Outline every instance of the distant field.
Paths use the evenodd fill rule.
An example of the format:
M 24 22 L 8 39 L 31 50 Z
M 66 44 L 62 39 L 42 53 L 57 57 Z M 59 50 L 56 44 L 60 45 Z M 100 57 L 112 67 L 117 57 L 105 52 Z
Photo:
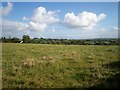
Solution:
M 3 88 L 23 87 L 24 88 L 66 88 L 80 88 L 107 87 L 119 87 L 118 83 L 120 80 L 120 71 L 117 69 L 120 69 L 120 61 L 118 61 L 118 46 L 113 45 L 109 46 L 103 46 L 97 45 L 99 46 L 87 45 L 57 45 L 37 44 L 19 44 L 5 43 L 3 44 L 2 45 L 2 67 L 3 65 L 2 82 Z

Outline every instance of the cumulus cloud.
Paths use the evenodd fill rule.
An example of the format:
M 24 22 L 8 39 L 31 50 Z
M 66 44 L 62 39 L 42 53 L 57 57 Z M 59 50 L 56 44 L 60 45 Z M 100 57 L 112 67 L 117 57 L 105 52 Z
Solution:
M 100 14 L 98 17 L 98 21 L 99 21 L 105 18 L 107 16 L 104 14 Z
M 105 14 L 101 14 L 97 16 L 96 14 L 91 12 L 83 11 L 84 12 L 77 14 L 79 15 L 75 15 L 72 11 L 72 13 L 67 13 L 64 17 L 63 23 L 68 27 L 73 28 L 77 28 L 88 29 L 92 29 L 99 21 L 103 20 L 106 16 Z
M 29 25 L 31 29 L 39 31 L 43 31 L 47 26 L 48 25 L 44 23 L 32 22 L 33 21 L 29 22 Z
M 21 36 L 25 34 L 28 34 L 30 32 L 29 25 L 27 23 L 15 21 L 7 20 L 3 19 L 2 22 L 3 23 L 0 23 L 2 27 L 2 35 L 5 36 L 17 36 L 15 37 L 20 36 Z
M 53 24 L 57 22 L 59 22 L 59 18 L 58 20 L 56 13 L 58 12 L 56 11 L 48 11 L 43 7 L 38 7 L 35 11 L 32 17 L 31 18 L 31 19 L 24 16 L 22 19 L 25 20 L 30 20 L 30 21 L 25 23 L 23 22 L 11 21 L 7 20 L 3 20 L 2 25 L 4 31 L 7 32 L 23 31 L 30 30 L 40 31 L 40 32 L 46 29 L 49 24 Z M 54 30 L 53 31 L 54 33 Z
M 13 6 L 13 4 L 9 2 L 8 2 L 6 7 L 2 7 L 2 15 L 8 15 L 11 10 L 12 10 Z
M 29 25 L 26 23 L 14 21 L 4 20 L 2 22 L 2 32 L 10 32 L 23 31 L 28 29 Z
M 57 17 L 56 13 L 57 15 L 57 11 L 47 11 L 46 8 L 42 7 L 37 7 L 39 8 L 35 9 L 34 15 L 33 15 L 31 20 L 33 20 L 29 23 L 31 27 L 31 28 L 35 29 L 33 30 L 41 31 L 45 29 L 49 24 L 53 24 L 60 21 Z
M 38 7 L 35 11 L 35 12 L 32 18 L 32 21 L 40 23 L 44 23 L 51 24 L 58 22 L 59 20 L 56 16 L 56 12 L 54 11 L 48 11 L 47 13 L 46 8 L 42 7 Z

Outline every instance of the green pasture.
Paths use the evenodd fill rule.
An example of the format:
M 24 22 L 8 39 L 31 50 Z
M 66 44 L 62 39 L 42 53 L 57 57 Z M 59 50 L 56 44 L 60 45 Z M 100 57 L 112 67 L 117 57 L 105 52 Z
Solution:
M 7 43 L 3 43 L 2 46 L 2 84 L 3 88 L 17 88 L 15 87 L 24 88 L 83 88 L 108 87 L 119 87 L 118 82 L 120 79 L 120 70 L 119 72 L 120 66 L 120 62 L 118 59 L 118 46 L 113 45 L 109 46 L 105 45 L 63 45 L 41 44 L 23 44 Z

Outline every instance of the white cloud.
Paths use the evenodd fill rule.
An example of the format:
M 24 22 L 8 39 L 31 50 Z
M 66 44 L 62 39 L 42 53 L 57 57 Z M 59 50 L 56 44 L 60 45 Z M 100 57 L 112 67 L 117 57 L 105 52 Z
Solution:
M 57 11 L 47 11 L 46 8 L 42 7 L 37 7 L 39 8 L 35 9 L 34 15 L 32 17 L 32 21 L 29 23 L 32 29 L 39 31 L 44 31 L 42 30 L 46 29 L 49 24 L 53 24 L 58 22 L 61 20 L 58 19 L 56 13 L 57 15 Z
M 0 23 L 1 24 L 2 24 L 2 35 L 8 37 L 8 36 L 12 36 L 13 38 L 13 36 L 18 37 L 23 35 L 26 34 L 30 33 L 29 25 L 27 23 L 14 21 L 7 20 L 3 19 L 2 22 L 2 23 Z
M 107 16 L 104 14 L 100 14 L 98 17 L 98 21 L 99 21 L 105 18 Z
M 34 16 L 33 14 L 32 21 L 35 22 L 41 23 L 52 24 L 58 22 L 59 20 L 56 16 L 56 12 L 54 11 L 50 11 L 46 12 L 48 11 L 43 7 L 38 7 L 35 11 Z
M 118 27 L 113 27 L 113 31 L 114 29 L 115 31 L 118 30 Z
M 12 10 L 13 6 L 13 4 L 9 2 L 8 2 L 6 7 L 2 7 L 2 15 L 8 15 L 11 10 Z
M 102 32 L 106 32 L 107 30 L 104 28 L 101 29 Z
M 23 31 L 28 29 L 29 25 L 26 23 L 13 21 L 3 20 L 2 23 L 2 32 L 10 32 Z
M 28 20 L 30 19 L 24 16 L 22 19 L 23 20 Z
M 98 22 L 106 17 L 106 15 L 105 14 L 101 14 L 98 16 L 94 13 L 85 11 L 81 13 L 80 13 L 77 15 L 76 16 L 73 12 L 71 13 L 67 13 L 64 18 L 63 22 L 67 27 L 74 28 L 90 29 L 94 29 L 93 28 Z
M 52 32 L 55 32 L 55 28 L 53 26 L 52 28 Z
M 57 23 L 61 21 L 57 18 L 57 12 L 60 12 L 58 11 L 47 11 L 46 8 L 42 7 L 38 7 L 34 12 L 31 18 L 25 17 L 25 16 L 21 19 L 25 20 L 29 20 L 25 23 L 23 22 L 11 21 L 7 20 L 3 20 L 2 25 L 2 31 L 4 35 L 6 33 L 9 37 L 10 33 L 15 35 L 15 33 L 23 35 L 23 34 L 28 33 L 32 34 L 35 33 L 34 35 L 38 35 L 38 37 L 40 33 L 37 33 L 43 31 L 47 28 L 49 31 L 49 25 L 54 25 L 52 24 Z M 76 15 L 72 12 L 73 13 L 69 13 L 65 14 L 64 19 L 62 22 L 65 26 L 75 29 L 85 29 L 82 31 L 79 32 L 81 33 L 78 33 L 79 36 L 84 38 L 89 37 L 93 38 L 96 37 L 116 37 L 118 32 L 117 33 L 118 27 L 114 27 L 109 30 L 105 29 L 105 28 L 97 30 L 91 30 L 99 21 L 103 20 L 106 16 L 106 15 L 102 13 L 103 14 L 98 15 L 94 13 L 85 11 L 81 13 L 80 13 L 77 15 Z M 55 27 L 52 26 L 50 30 L 50 32 L 57 32 L 58 30 L 55 30 Z M 59 31 L 63 37 L 67 37 L 67 34 L 59 30 Z M 37 32 L 30 32 L 32 31 L 39 31 Z M 64 28 L 63 26 L 62 28 Z M 58 36 L 57 34 L 56 36 Z M 71 37 L 71 34 L 70 35 Z
M 115 27 L 114 27 L 110 29 L 108 29 L 102 28 L 102 29 L 98 31 L 94 31 L 97 35 L 98 36 L 101 38 L 117 38 L 118 36 L 118 31 L 116 30 L 119 30 Z
M 47 26 L 48 25 L 44 23 L 32 22 L 32 21 L 29 23 L 30 27 L 28 28 L 39 31 L 43 31 Z
M 7 20 L 3 20 L 2 24 L 3 28 L 2 27 L 3 31 L 4 32 L 11 32 L 24 31 L 22 32 L 27 31 L 35 30 L 40 32 L 46 29 L 49 24 L 53 24 L 57 22 L 59 22 L 59 20 L 56 16 L 56 12 L 59 12 L 57 11 L 45 11 L 47 10 L 43 7 L 38 7 L 35 11 L 35 12 L 32 17 L 31 19 L 28 18 L 24 16 L 22 19 L 25 20 L 31 20 L 30 21 L 26 23 L 22 22 L 12 21 Z M 54 30 L 53 31 L 54 33 Z

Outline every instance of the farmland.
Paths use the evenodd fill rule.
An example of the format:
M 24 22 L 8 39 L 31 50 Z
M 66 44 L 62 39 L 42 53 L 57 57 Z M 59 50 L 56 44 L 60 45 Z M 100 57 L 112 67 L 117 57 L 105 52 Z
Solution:
M 118 70 L 120 67 L 120 62 L 118 59 L 118 46 L 116 45 L 107 46 L 103 45 L 67 45 L 37 44 L 29 44 L 9 43 L 3 43 L 2 46 L 2 84 L 3 88 L 17 88 L 15 87 L 24 88 L 84 88 L 105 87 L 119 87 L 118 83 L 120 80 L 120 71 Z

